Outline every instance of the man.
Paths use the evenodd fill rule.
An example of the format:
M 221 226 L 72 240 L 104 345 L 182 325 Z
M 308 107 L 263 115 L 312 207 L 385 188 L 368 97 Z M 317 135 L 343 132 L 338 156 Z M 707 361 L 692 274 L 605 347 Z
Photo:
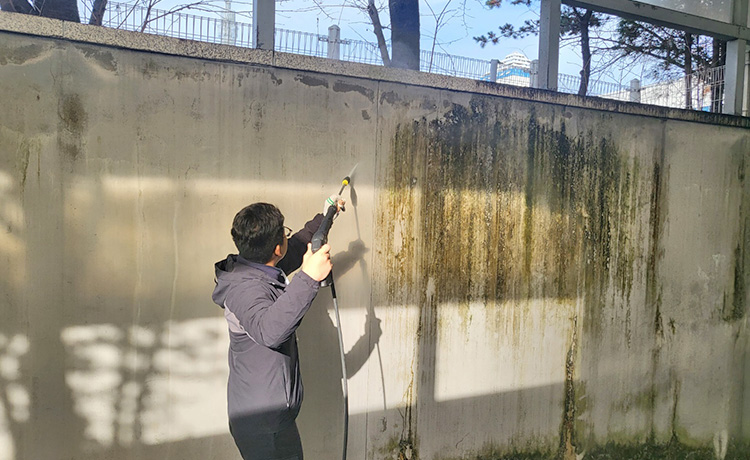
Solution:
M 299 368 L 296 330 L 317 294 L 320 282 L 331 272 L 330 246 L 326 244 L 313 254 L 310 248 L 310 240 L 324 217 L 319 213 L 297 233 L 291 236 L 291 230 L 284 226 L 284 216 L 274 205 L 256 202 L 244 208 L 234 218 L 231 234 L 239 253 L 215 264 L 216 285 L 212 298 L 222 308 L 229 327 L 230 340 L 229 355 L 228 408 L 230 431 L 244 460 L 303 460 L 302 447 L 295 421 L 302 401 L 303 389 Z M 339 210 L 344 205 L 339 197 L 332 197 L 325 203 L 336 203 Z M 301 268 L 290 282 L 285 274 Z

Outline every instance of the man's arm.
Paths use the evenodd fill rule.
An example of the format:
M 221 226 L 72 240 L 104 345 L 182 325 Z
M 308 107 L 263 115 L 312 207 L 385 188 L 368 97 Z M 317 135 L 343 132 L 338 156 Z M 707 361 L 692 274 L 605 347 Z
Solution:
M 269 291 L 270 286 L 249 284 L 245 289 L 238 289 L 227 299 L 226 306 L 236 317 L 243 329 L 256 343 L 271 348 L 278 348 L 295 332 L 305 314 L 310 307 L 319 289 L 319 283 L 304 273 L 298 273 L 281 295 L 275 301 Z
M 242 328 L 255 342 L 270 348 L 278 348 L 294 333 L 318 292 L 321 280 L 325 279 L 331 270 L 330 247 L 327 243 L 317 252 L 313 254 L 308 243 L 308 251 L 304 254 L 301 270 L 275 301 L 271 285 L 260 282 L 248 282 L 232 292 L 225 305 L 236 318 Z
M 284 258 L 277 263 L 277 267 L 281 268 L 286 274 L 290 274 L 299 268 L 302 263 L 303 257 L 307 249 L 307 245 L 311 240 L 313 235 L 319 227 L 324 217 L 322 214 L 317 214 L 314 218 L 306 223 L 303 229 L 294 234 L 289 238 L 287 252 Z

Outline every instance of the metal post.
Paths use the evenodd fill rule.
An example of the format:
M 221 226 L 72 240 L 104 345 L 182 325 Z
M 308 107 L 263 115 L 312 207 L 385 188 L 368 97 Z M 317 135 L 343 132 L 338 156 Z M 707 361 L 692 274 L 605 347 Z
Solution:
M 236 29 L 237 25 L 235 19 L 236 17 L 231 5 L 231 0 L 225 0 L 225 11 L 221 14 L 222 38 L 221 43 L 226 44 L 235 45 L 236 39 Z
M 499 62 L 497 59 L 493 59 L 491 60 L 489 81 L 493 82 L 497 82 L 497 78 L 498 66 Z
M 274 46 L 275 16 L 275 0 L 253 0 L 253 20 L 252 24 L 253 32 L 253 47 L 258 49 L 273 50 Z
M 745 60 L 747 41 L 742 39 L 732 40 L 727 42 L 725 77 L 725 91 L 724 98 L 723 113 L 741 115 L 743 109 L 745 78 Z M 733 14 L 733 24 L 744 26 L 748 26 L 748 0 L 735 0 Z
M 541 0 L 539 47 L 539 88 L 557 91 L 558 81 L 559 49 L 560 20 L 561 16 L 561 0 Z
M 741 115 L 742 111 L 745 67 L 745 58 L 746 40 L 734 40 L 727 43 L 727 49 L 725 75 L 725 98 L 723 108 L 723 113 Z
M 641 103 L 641 85 L 639 79 L 634 79 L 630 81 L 629 98 L 629 102 L 636 102 Z
M 327 56 L 330 59 L 340 60 L 340 29 L 337 25 L 333 25 L 328 28 Z
M 744 92 L 745 98 L 742 112 L 743 116 L 750 116 L 750 46 L 746 52 L 745 67 L 745 79 Z
M 539 88 L 539 60 L 532 60 L 530 64 L 530 87 L 535 88 Z

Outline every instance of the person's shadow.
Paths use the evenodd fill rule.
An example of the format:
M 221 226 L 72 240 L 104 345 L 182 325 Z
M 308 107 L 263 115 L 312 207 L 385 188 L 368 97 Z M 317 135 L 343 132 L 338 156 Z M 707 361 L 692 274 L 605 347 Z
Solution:
M 304 390 L 304 399 L 298 421 L 306 458 L 311 460 L 328 458 L 340 452 L 342 443 L 344 402 L 342 397 L 340 351 L 334 317 L 327 312 L 334 308 L 330 288 L 321 288 L 315 302 L 306 315 L 297 333 L 299 342 L 300 363 Z M 345 360 L 349 380 L 361 369 L 379 342 L 382 332 L 379 321 L 370 305 L 359 330 L 361 335 L 353 345 L 346 342 L 346 335 L 351 336 L 351 331 L 345 331 Z M 343 275 L 358 266 L 362 269 L 362 282 L 369 280 L 364 256 L 369 250 L 360 239 L 350 243 L 347 250 L 332 257 L 334 280 L 338 280 Z M 340 312 L 361 305 L 343 305 L 339 302 Z M 342 327 L 352 327 L 349 320 Z

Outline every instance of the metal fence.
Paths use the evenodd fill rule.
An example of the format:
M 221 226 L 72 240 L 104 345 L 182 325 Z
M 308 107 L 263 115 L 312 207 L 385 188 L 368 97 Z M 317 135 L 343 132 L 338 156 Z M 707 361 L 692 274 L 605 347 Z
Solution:
M 275 50 L 282 52 L 320 57 L 327 57 L 328 49 L 328 41 L 327 37 L 317 34 L 281 29 L 276 28 L 275 31 Z
M 682 108 L 712 112 L 721 112 L 724 94 L 724 66 L 694 73 L 685 77 L 669 81 L 658 83 L 642 88 L 640 101 L 644 103 L 669 107 Z
M 211 12 L 221 17 L 214 18 L 186 13 L 197 10 L 188 8 L 168 10 L 161 10 L 127 3 L 109 2 L 103 21 L 104 26 L 192 40 L 245 47 L 252 47 L 252 25 L 247 22 L 238 22 L 233 11 Z M 586 94 L 591 96 L 671 107 L 720 112 L 723 98 L 724 69 L 721 67 L 698 73 L 679 79 L 641 87 L 636 79 L 628 86 L 610 82 L 591 80 L 588 84 Z M 276 28 L 275 33 L 275 51 L 327 58 L 333 56 L 344 61 L 378 65 L 383 63 L 378 45 L 361 40 L 350 40 L 340 39 L 337 34 L 324 35 Z M 505 65 L 497 61 L 489 61 L 421 50 L 420 70 L 424 72 L 530 87 L 535 80 L 533 65 Z M 558 78 L 558 91 L 575 94 L 579 92 L 581 76 L 560 74 Z M 392 51 L 387 43 L 389 56 Z
M 609 97 L 613 99 L 630 100 L 626 98 L 620 98 L 619 94 L 623 92 L 628 92 L 629 87 L 616 83 L 593 80 L 589 80 L 586 90 L 586 95 L 592 96 L 607 97 L 611 95 L 617 94 L 617 97 Z M 566 93 L 577 94 L 579 93 L 582 77 L 562 74 L 558 78 L 558 91 Z
M 600 97 L 611 99 L 635 102 L 666 107 L 721 113 L 723 105 L 724 91 L 724 66 L 697 72 L 687 76 L 667 81 L 654 83 L 642 86 L 638 80 L 632 80 L 630 87 L 622 87 L 621 89 L 599 94 Z
M 109 2 L 103 18 L 102 26 L 172 37 L 219 44 L 231 44 L 237 46 L 252 47 L 252 26 L 248 23 L 234 21 L 235 14 L 231 12 L 222 13 L 226 18 L 214 18 L 186 13 L 185 11 L 195 11 L 190 8 L 163 10 L 124 3 Z
M 275 33 L 275 50 L 290 53 L 321 57 L 328 57 L 330 48 L 335 48 L 340 60 L 375 65 L 384 65 L 378 44 L 359 40 L 348 40 L 336 39 L 329 35 L 315 34 L 276 28 Z M 424 72 L 477 79 L 490 72 L 490 61 L 461 57 L 421 50 L 420 57 L 420 70 Z M 389 55 L 391 55 L 391 45 L 386 43 Z

